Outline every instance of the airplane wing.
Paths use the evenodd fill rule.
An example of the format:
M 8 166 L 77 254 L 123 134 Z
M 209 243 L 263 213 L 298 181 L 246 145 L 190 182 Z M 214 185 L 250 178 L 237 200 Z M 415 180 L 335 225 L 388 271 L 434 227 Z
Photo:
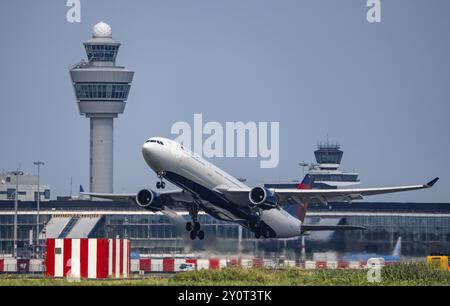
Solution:
M 436 178 L 426 184 L 422 185 L 405 186 L 397 187 L 375 188 L 349 189 L 280 189 L 276 188 L 268 190 L 278 197 L 280 204 L 287 202 L 294 202 L 298 204 L 314 202 L 320 202 L 326 205 L 331 201 L 340 202 L 338 201 L 349 202 L 356 200 L 363 199 L 364 196 L 378 195 L 383 194 L 400 192 L 431 188 L 440 178 Z M 225 190 L 221 190 L 227 198 L 234 200 L 242 205 L 249 202 L 249 194 L 252 189 L 229 189 Z
M 186 192 L 181 189 L 175 189 L 177 190 L 159 192 L 158 193 L 166 207 L 173 208 L 181 207 L 186 208 L 185 205 L 187 204 L 191 204 L 194 200 L 190 193 Z M 131 201 L 135 204 L 136 193 L 118 194 L 96 193 L 81 193 L 84 195 L 90 196 L 96 198 L 107 199 L 115 201 Z
M 82 192 L 79 194 L 83 195 L 90 196 L 94 198 L 107 199 L 115 201 L 134 201 L 134 199 L 136 196 L 136 194 L 135 193 L 131 194 L 117 194 L 97 193 L 90 193 Z
M 327 231 L 346 230 L 368 230 L 368 228 L 363 226 L 343 225 L 311 225 L 304 224 L 301 228 L 302 233 L 316 231 Z
M 188 204 L 190 204 L 194 201 L 190 193 L 184 191 L 180 189 L 176 189 L 178 190 L 158 192 L 164 204 L 164 209 L 160 211 L 162 213 L 171 220 L 171 221 L 180 232 L 184 232 L 184 226 L 186 222 L 182 216 L 176 213 L 174 209 L 179 208 L 185 209 L 189 207 Z M 136 193 L 122 194 L 89 193 L 82 193 L 83 195 L 87 195 L 96 198 L 107 199 L 115 201 L 130 201 L 136 204 Z
M 168 217 L 177 225 L 185 225 L 186 221 L 177 214 L 175 210 L 189 210 L 192 203 L 200 199 L 194 199 L 190 193 L 181 189 L 177 189 L 172 191 L 163 191 L 158 193 L 163 203 L 163 208 L 160 212 Z M 209 202 L 201 200 L 203 205 L 202 210 L 218 219 L 226 221 L 238 222 L 242 223 L 248 221 L 246 220 L 240 219 L 227 211 L 210 204 Z M 94 193 L 83 193 L 81 194 L 96 198 L 107 199 L 115 201 L 130 201 L 136 204 L 136 193 L 116 194 Z
M 273 189 L 268 189 L 278 196 L 280 200 L 293 200 L 300 203 L 316 201 L 326 204 L 331 201 L 341 201 L 350 202 L 356 199 L 361 199 L 365 196 L 377 195 L 400 192 L 431 188 L 440 178 L 436 178 L 426 184 L 422 185 L 405 186 L 397 187 L 375 188 L 347 189 Z

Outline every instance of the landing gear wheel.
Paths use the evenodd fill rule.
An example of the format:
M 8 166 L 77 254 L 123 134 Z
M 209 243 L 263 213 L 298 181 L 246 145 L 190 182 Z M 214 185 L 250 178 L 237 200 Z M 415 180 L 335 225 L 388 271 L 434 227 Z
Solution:
M 205 235 L 204 231 L 199 231 L 197 235 L 197 236 L 200 240 L 204 240 L 205 236 Z
M 186 223 L 186 231 L 191 232 L 193 228 L 192 225 L 192 224 L 193 223 L 190 222 Z
M 255 237 L 256 239 L 260 239 L 261 237 L 261 235 L 259 231 L 255 232 Z
M 197 236 L 197 232 L 193 231 L 191 231 L 190 234 L 190 238 L 191 240 L 195 240 Z
M 199 222 L 194 222 L 194 231 L 199 231 L 201 226 Z
M 166 185 L 164 181 L 163 180 L 166 174 L 166 172 L 164 171 L 161 171 L 157 172 L 157 175 L 160 181 L 156 183 L 156 188 L 159 189 L 165 189 Z

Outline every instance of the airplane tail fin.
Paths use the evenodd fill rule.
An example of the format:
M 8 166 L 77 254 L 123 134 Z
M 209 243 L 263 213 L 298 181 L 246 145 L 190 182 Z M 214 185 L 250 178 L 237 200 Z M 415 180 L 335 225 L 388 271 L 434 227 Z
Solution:
M 312 189 L 313 181 L 312 176 L 311 178 L 310 174 L 306 174 L 302 181 L 297 187 L 297 189 Z
M 309 203 L 308 203 L 305 202 L 300 205 L 298 205 L 297 214 L 297 218 L 303 223 L 308 209 Z M 303 180 L 299 185 L 298 183 L 297 189 L 312 189 L 313 180 L 309 174 L 306 174 Z
M 84 186 L 80 185 L 80 190 L 79 188 L 80 193 L 84 193 L 85 192 L 83 187 Z
M 403 237 L 399 236 L 394 248 L 392 255 L 394 257 L 400 257 L 401 255 L 401 244 L 402 238 Z

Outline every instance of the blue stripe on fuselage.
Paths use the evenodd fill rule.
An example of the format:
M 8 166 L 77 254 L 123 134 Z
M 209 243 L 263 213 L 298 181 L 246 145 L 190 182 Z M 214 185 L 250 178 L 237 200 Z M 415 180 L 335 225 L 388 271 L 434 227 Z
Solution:
M 164 177 L 169 181 L 179 187 L 204 200 L 221 209 L 229 212 L 239 219 L 242 220 L 247 220 L 247 222 L 226 220 L 222 218 L 215 212 L 201 204 L 201 208 L 207 213 L 217 219 L 237 223 L 251 230 L 252 230 L 250 223 L 257 224 L 257 217 L 251 213 L 250 208 L 239 206 L 226 198 L 224 195 L 201 185 L 176 173 L 168 171 L 166 172 Z M 269 231 L 271 237 L 275 237 L 276 233 L 273 228 L 262 220 L 259 223 L 262 229 Z
M 173 172 L 166 172 L 164 177 L 169 181 L 179 187 L 185 190 L 214 205 L 231 213 L 235 216 L 240 219 L 252 220 L 252 215 L 244 209 L 238 207 L 237 205 L 230 201 L 220 193 L 207 188 L 193 181 Z M 202 207 L 206 212 L 219 219 L 221 217 L 216 217 L 214 213 L 210 213 L 206 207 Z

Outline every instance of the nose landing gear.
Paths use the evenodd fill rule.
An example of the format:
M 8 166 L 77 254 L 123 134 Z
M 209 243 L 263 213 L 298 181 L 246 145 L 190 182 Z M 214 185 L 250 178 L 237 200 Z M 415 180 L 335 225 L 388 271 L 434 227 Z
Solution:
M 159 189 L 165 189 L 166 185 L 167 184 L 163 181 L 165 174 L 165 172 L 163 171 L 157 173 L 158 177 L 160 180 L 160 181 L 156 183 L 156 188 Z

